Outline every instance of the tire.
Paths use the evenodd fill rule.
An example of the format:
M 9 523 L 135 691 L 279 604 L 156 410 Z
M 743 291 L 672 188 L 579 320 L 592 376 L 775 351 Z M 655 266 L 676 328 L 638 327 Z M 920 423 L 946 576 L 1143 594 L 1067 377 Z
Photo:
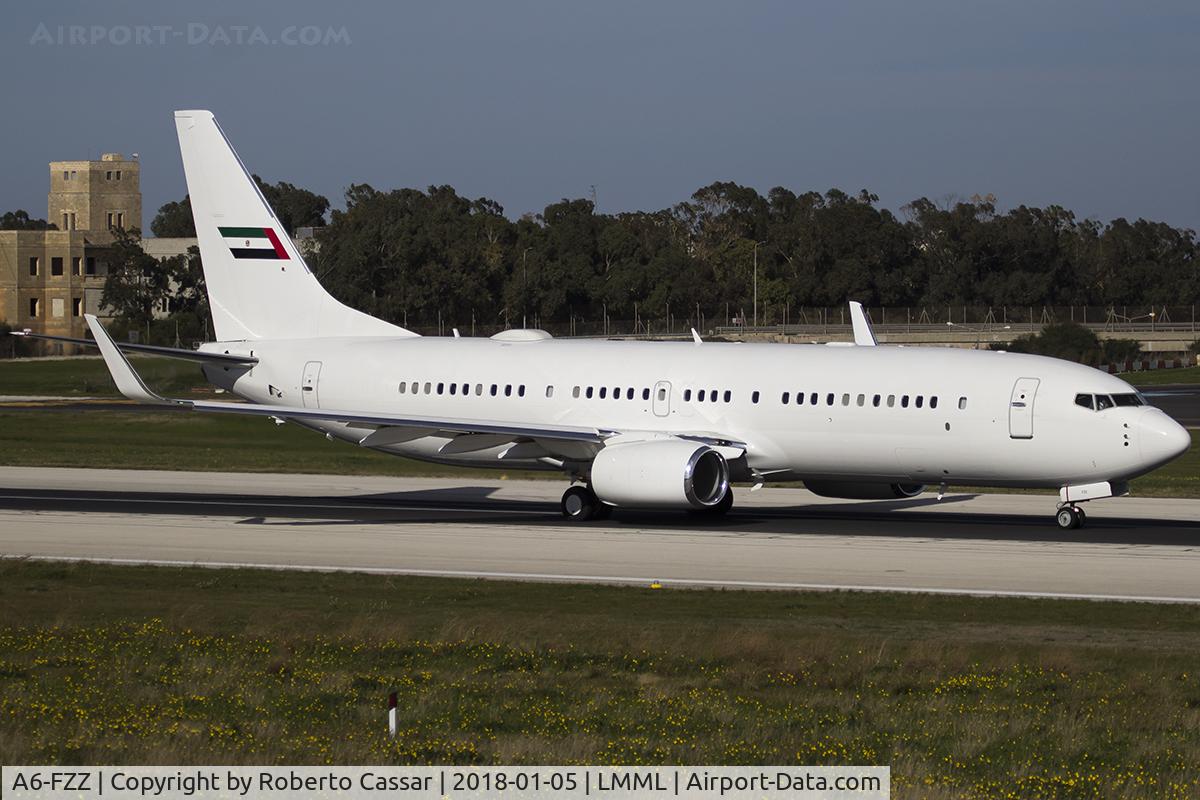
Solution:
M 560 505 L 563 516 L 568 520 L 575 522 L 583 522 L 592 519 L 595 515 L 598 502 L 590 489 L 580 486 L 572 486 L 563 493 Z
M 1065 530 L 1071 530 L 1079 527 L 1081 523 L 1081 519 L 1079 514 L 1076 509 L 1068 506 L 1058 510 L 1055 517 L 1056 522 L 1059 528 Z

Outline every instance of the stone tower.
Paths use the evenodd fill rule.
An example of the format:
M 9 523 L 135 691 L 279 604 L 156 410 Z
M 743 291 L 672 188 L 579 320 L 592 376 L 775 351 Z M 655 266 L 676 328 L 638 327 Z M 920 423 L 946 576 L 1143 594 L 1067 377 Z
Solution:
M 50 185 L 47 221 L 56 225 L 62 231 L 88 231 L 90 241 L 98 242 L 110 236 L 109 231 L 119 228 L 125 229 L 142 228 L 142 202 L 140 188 L 140 163 L 136 160 L 126 160 L 121 154 L 107 153 L 97 161 L 59 161 L 50 163 Z

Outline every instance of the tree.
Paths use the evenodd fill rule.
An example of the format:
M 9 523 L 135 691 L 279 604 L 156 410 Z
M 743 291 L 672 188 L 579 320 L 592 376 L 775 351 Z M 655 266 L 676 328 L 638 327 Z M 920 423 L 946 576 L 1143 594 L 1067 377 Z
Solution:
M 330 205 L 327 198 L 283 181 L 276 184 L 267 183 L 255 174 L 253 177 L 269 204 L 276 214 L 287 233 L 293 235 L 297 227 L 319 227 L 325 225 L 325 215 L 329 212 Z
M 141 328 L 148 325 L 153 318 L 155 308 L 160 306 L 169 291 L 173 259 L 156 259 L 143 251 L 140 245 L 140 231 L 133 229 L 128 231 L 117 229 L 107 252 L 108 270 L 101 300 L 102 304 L 117 318 L 131 327 Z
M 150 226 L 154 236 L 162 238 L 196 238 L 196 233 L 189 195 L 177 202 L 169 202 L 160 207 Z
M 0 219 L 0 230 L 57 230 L 56 226 L 48 223 L 43 219 L 31 218 L 26 210 L 20 209 L 14 212 L 5 212 Z

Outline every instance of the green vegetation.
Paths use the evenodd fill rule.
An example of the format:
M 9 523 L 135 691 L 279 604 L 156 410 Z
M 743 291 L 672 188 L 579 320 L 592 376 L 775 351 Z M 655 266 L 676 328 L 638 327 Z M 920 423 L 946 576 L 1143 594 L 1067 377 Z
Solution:
M 98 356 L 93 358 L 0 361 L 0 395 L 18 395 L 119 397 L 118 392 L 102 359 Z M 176 359 L 131 357 L 131 363 L 147 383 L 157 391 L 174 394 L 191 394 L 198 390 L 210 392 L 215 388 L 208 384 L 197 364 Z
M 279 426 L 262 418 L 199 414 L 182 411 L 144 411 L 130 405 L 130 412 L 103 410 L 54 412 L 52 406 L 33 409 L 0 408 L 0 465 L 33 466 L 382 475 L 410 476 L 559 477 L 554 473 L 514 470 L 480 470 L 437 465 L 373 452 L 341 442 L 332 442 L 294 424 Z M 1133 483 L 1133 493 L 1144 496 L 1200 497 L 1200 432 L 1193 431 L 1193 447 L 1183 457 Z
M 1142 350 L 1139 341 L 1126 339 L 1108 339 L 1101 341 L 1095 332 L 1085 326 L 1071 322 L 1048 324 L 1039 332 L 1018 337 L 1011 342 L 991 344 L 991 349 L 1019 353 L 1029 353 L 1047 356 L 1093 365 L 1122 362 L 1136 358 Z
M 26 466 L 341 474 L 346 475 L 532 477 L 559 474 L 517 470 L 473 470 L 432 464 L 379 453 L 342 442 L 330 442 L 319 434 L 292 424 L 278 425 L 262 417 L 237 417 L 169 410 L 157 411 L 133 411 L 100 410 L 56 412 L 44 406 L 33 410 L 0 410 L 0 464 Z
M 572 763 L 891 764 L 896 798 L 1072 797 L 1187 798 L 1200 794 L 1200 678 L 1194 658 L 1200 647 L 1200 607 L 843 593 L 691 591 L 305 573 L 10 563 L 0 565 L 0 758 L 6 763 Z M 385 697 L 399 692 L 400 736 L 392 742 L 385 735 Z
M 1140 371 L 1121 373 L 1117 376 L 1135 386 L 1150 386 L 1175 384 L 1184 385 L 1193 385 L 1200 384 L 1200 367 L 1186 367 L 1186 368 Z

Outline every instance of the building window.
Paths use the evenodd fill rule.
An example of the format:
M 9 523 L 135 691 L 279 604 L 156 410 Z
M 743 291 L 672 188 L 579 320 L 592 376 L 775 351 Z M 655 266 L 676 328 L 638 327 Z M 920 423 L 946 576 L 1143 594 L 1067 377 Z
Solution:
M 62 174 L 63 180 L 66 181 L 70 180 L 70 175 L 69 171 L 65 170 L 64 170 Z
M 69 228 L 73 231 L 77 229 L 76 218 L 76 212 L 69 212 Z
M 110 180 L 111 181 L 113 177 L 113 173 L 110 169 L 109 171 L 106 171 L 106 180 Z
M 121 181 L 122 174 L 120 170 L 115 171 L 115 179 L 119 181 L 120 179 Z
M 124 216 L 123 212 L 117 212 L 116 219 L 117 217 L 117 228 L 124 229 Z
M 51 262 L 51 272 L 52 276 L 63 276 L 63 257 L 52 257 Z
M 113 229 L 114 215 L 111 211 L 106 214 L 106 229 L 111 230 Z
M 80 317 L 82 314 L 82 298 L 78 297 L 73 298 L 72 315 L 74 317 Z
M 75 256 L 77 257 L 72 257 L 72 275 L 79 276 L 82 272 L 82 257 Z
M 90 275 L 96 275 L 96 261 L 95 257 L 87 257 L 85 264 L 85 274 Z
M 70 230 L 69 223 L 69 214 L 65 212 L 62 215 L 62 223 L 61 230 L 65 231 Z
M 39 313 L 39 300 L 36 298 L 30 298 L 29 303 L 29 316 L 34 318 L 38 317 Z
M 35 256 L 29 258 L 29 276 L 37 276 L 39 273 L 39 258 Z

